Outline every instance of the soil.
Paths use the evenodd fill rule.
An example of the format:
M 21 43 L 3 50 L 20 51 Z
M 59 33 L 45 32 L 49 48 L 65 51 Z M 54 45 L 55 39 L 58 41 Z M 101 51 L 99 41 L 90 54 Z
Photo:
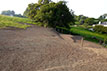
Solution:
M 45 28 L 37 26 L 32 26 L 32 27 L 25 29 L 27 30 L 19 29 L 15 30 L 10 28 L 8 29 L 0 29 L 0 71 L 107 71 L 107 49 L 102 47 L 101 45 L 87 41 L 84 41 L 83 44 L 83 48 L 81 45 L 81 38 L 83 37 L 61 34 L 57 33 L 54 29 L 50 28 Z

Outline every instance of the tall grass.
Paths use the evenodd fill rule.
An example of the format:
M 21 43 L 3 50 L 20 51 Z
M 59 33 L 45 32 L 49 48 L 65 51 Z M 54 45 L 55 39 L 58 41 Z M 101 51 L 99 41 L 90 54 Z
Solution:
M 22 23 L 27 23 L 32 24 L 33 23 L 30 19 L 26 18 L 12 17 L 8 16 L 0 15 L 0 28 L 8 27 L 12 27 L 23 28 L 24 29 L 30 26 L 31 25 L 19 24 Z

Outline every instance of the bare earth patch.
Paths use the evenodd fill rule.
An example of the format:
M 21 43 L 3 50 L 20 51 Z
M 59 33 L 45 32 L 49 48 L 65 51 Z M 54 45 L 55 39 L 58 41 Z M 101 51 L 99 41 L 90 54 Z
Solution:
M 91 42 L 85 41 L 84 42 L 84 47 L 81 47 L 81 42 L 80 44 L 81 37 L 79 36 L 73 36 L 69 35 L 59 34 L 55 31 L 53 29 L 40 27 L 36 26 L 32 26 L 32 27 L 25 30 L 13 30 L 1 29 L 0 32 L 0 71 L 107 71 L 107 49 L 97 44 Z

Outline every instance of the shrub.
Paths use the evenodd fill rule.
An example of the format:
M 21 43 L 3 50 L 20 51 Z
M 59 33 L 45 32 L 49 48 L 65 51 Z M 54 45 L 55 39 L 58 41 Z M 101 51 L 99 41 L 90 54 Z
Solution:
M 97 32 L 103 33 L 107 33 L 107 27 L 105 27 L 101 25 L 96 25 L 93 29 Z

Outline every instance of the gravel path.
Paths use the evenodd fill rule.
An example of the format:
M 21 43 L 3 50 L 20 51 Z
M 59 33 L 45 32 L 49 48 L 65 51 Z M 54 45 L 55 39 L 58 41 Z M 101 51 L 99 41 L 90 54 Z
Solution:
M 20 29 L 16 30 L 12 29 L 1 29 L 0 32 L 0 71 L 107 71 L 107 49 L 97 44 L 91 42 L 85 41 L 84 42 L 84 47 L 81 47 L 80 45 L 80 41 L 81 37 L 77 36 L 73 36 L 69 35 L 59 34 L 55 31 L 52 29 L 35 26 L 32 27 L 25 30 Z M 74 41 L 75 39 L 75 43 Z

